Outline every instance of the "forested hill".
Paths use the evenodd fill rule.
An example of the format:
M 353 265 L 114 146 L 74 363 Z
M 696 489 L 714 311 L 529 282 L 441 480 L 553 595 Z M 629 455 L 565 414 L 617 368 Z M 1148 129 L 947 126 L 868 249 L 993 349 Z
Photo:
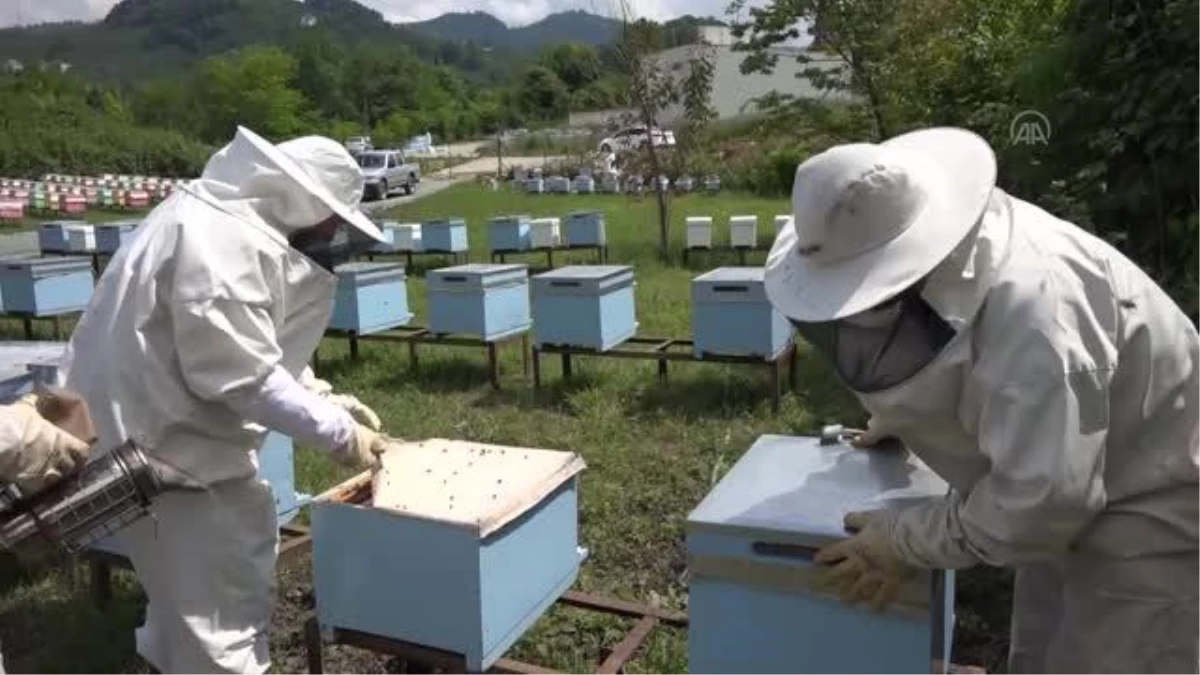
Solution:
M 58 24 L 0 30 L 0 63 L 13 59 L 22 63 L 65 62 L 89 77 L 130 82 L 181 73 L 205 58 L 250 45 L 291 46 L 306 32 L 318 26 L 348 46 L 368 43 L 383 46 L 408 46 L 424 61 L 493 76 L 486 64 L 507 63 L 536 52 L 551 44 L 567 42 L 601 46 L 618 38 L 620 22 L 577 10 L 554 14 L 530 25 L 512 28 L 485 13 L 448 14 L 429 21 L 407 24 L 391 24 L 378 12 L 351 0 L 122 0 L 101 22 Z

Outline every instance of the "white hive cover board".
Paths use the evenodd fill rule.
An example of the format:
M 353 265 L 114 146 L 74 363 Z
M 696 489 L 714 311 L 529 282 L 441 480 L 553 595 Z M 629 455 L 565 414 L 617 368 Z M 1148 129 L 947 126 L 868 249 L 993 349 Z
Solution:
M 504 446 L 444 439 L 428 439 L 420 442 L 395 442 L 381 457 L 381 467 L 373 477 L 372 506 L 410 517 L 436 521 L 475 530 L 482 539 L 521 515 L 585 468 L 585 462 L 575 453 L 551 450 Z

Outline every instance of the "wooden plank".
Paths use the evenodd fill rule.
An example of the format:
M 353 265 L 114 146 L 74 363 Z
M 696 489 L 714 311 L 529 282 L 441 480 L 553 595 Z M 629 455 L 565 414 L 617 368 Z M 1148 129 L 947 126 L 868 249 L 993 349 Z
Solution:
M 620 600 L 601 597 L 577 591 L 572 590 L 565 592 L 560 601 L 567 605 L 583 609 L 588 609 L 633 618 L 653 617 L 668 625 L 678 627 L 686 627 L 689 619 L 685 613 L 674 612 Z
M 620 672 L 625 665 L 633 656 L 659 622 L 657 618 L 650 616 L 643 616 L 634 627 L 617 645 L 595 672 L 606 675 L 614 675 Z
M 501 658 L 495 662 L 489 672 L 494 673 L 503 673 L 527 675 L 550 675 L 559 673 L 560 671 L 546 668 L 532 664 L 505 658 Z

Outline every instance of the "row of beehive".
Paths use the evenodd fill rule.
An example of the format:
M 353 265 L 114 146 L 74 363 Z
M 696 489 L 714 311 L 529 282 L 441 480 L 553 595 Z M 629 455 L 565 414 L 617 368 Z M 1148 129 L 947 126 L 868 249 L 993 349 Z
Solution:
M 490 342 L 529 330 L 532 324 L 534 344 L 576 347 L 607 351 L 634 336 L 637 326 L 633 268 L 626 266 L 568 266 L 530 277 L 525 265 L 468 264 L 433 270 L 427 274 L 428 330 L 440 334 L 468 334 Z M 791 343 L 792 326 L 766 299 L 760 267 L 715 269 L 692 280 L 692 333 L 695 353 L 775 358 Z M 411 321 L 404 268 L 398 263 L 352 263 L 338 267 L 339 283 L 330 328 L 366 334 L 406 325 Z
M 758 238 L 758 217 L 754 215 L 731 215 L 728 220 L 730 246 L 736 248 L 753 248 L 757 246 Z M 688 248 L 699 249 L 713 248 L 714 219 L 710 216 L 690 216 L 685 219 L 686 233 L 686 244 Z M 791 215 L 775 215 L 774 220 L 774 236 L 778 236 L 779 232 L 793 220 Z
M 84 188 L 78 192 L 45 192 L 29 191 L 23 188 L 0 188 L 0 219 L 13 220 L 24 218 L 27 212 L 31 211 L 76 214 L 84 213 L 91 207 L 130 209 L 147 209 L 155 202 L 166 198 L 171 192 L 166 188 L 153 192 L 142 190 L 121 190 Z
M 562 219 L 556 217 L 532 218 L 527 215 L 499 216 L 488 221 L 488 243 L 490 251 L 520 251 L 568 246 L 585 247 L 606 245 L 606 228 L 604 214 L 597 212 L 575 212 L 566 215 L 566 228 L 562 227 Z M 415 223 L 385 222 L 380 225 L 386 241 L 373 250 L 378 253 L 407 252 L 431 252 L 460 253 L 468 250 L 469 240 L 466 222 L 460 218 L 446 218 Z
M 534 177 L 523 179 L 514 179 L 514 184 L 519 185 L 527 192 L 533 194 L 589 194 L 597 192 L 614 194 L 622 192 L 639 193 L 646 188 L 644 179 L 638 175 L 631 175 L 623 181 L 614 173 L 603 173 L 598 180 L 590 175 L 582 174 L 573 179 L 562 176 Z M 715 192 L 720 189 L 720 179 L 716 176 L 710 176 L 704 179 L 702 184 L 690 176 L 683 176 L 672 182 L 667 176 L 659 176 L 659 182 L 665 191 L 673 188 L 680 193 L 692 192 L 701 184 L 706 191 Z
M 43 254 L 88 254 L 97 253 L 111 255 L 131 236 L 133 231 L 141 221 L 137 219 L 125 219 L 95 225 L 80 221 L 58 221 L 43 223 L 39 228 L 38 234 L 39 248 Z

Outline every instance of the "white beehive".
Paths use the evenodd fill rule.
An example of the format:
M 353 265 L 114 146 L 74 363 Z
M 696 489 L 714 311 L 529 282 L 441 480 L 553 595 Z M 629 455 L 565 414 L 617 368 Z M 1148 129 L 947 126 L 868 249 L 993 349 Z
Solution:
M 71 225 L 64 228 L 67 252 L 74 253 L 91 253 L 96 251 L 96 238 L 94 226 L 86 224 L 80 225 Z
M 694 216 L 686 218 L 686 235 L 688 248 L 711 248 L 712 242 L 713 218 L 706 216 Z
M 418 252 L 422 251 L 421 232 L 421 226 L 417 223 L 403 223 L 394 226 L 394 240 L 393 245 L 396 251 L 407 251 Z
M 732 247 L 739 248 L 754 248 L 757 244 L 757 216 L 749 215 L 741 215 L 739 216 L 731 216 L 729 221 L 730 231 L 730 241 Z
M 538 218 L 530 220 L 530 246 L 535 249 L 542 248 L 552 248 L 560 245 L 560 225 L 561 219 L 557 217 L 548 217 L 546 218 Z

